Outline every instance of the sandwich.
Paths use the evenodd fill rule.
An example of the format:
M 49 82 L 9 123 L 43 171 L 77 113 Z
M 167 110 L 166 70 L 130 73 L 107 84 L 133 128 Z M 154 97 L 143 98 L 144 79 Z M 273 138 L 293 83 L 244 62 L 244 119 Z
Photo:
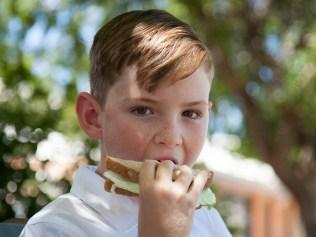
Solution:
M 140 170 L 143 164 L 141 161 L 125 160 L 108 156 L 106 158 L 106 170 L 103 174 L 105 180 L 104 187 L 105 191 L 113 193 L 122 195 L 135 197 L 139 195 L 139 176 Z M 215 196 L 210 187 L 212 180 L 213 176 L 213 172 L 208 171 L 208 178 L 203 190 L 200 195 L 197 204 L 197 208 L 203 207 L 212 208 L 216 202 Z M 175 180 L 179 174 L 179 170 L 175 169 L 173 173 L 173 180 Z M 193 168 L 193 175 L 196 176 L 199 170 Z

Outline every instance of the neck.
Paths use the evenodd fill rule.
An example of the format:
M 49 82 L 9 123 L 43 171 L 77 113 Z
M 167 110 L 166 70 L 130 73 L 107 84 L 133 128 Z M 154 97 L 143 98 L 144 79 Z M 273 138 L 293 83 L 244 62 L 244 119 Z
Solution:
M 96 173 L 102 177 L 103 177 L 103 174 L 106 170 L 105 162 L 105 158 L 101 158 L 101 159 L 95 172 Z

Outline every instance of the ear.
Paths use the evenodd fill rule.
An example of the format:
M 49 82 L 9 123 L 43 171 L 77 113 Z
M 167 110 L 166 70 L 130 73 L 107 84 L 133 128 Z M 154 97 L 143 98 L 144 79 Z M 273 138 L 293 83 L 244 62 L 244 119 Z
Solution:
M 211 112 L 213 104 L 210 100 L 208 103 L 208 111 Z
M 90 138 L 95 139 L 100 139 L 102 134 L 102 129 L 101 125 L 99 121 L 99 117 L 101 114 L 101 108 L 100 106 L 94 97 L 90 94 L 86 92 L 81 92 L 78 96 L 76 102 L 76 112 L 80 127 Z

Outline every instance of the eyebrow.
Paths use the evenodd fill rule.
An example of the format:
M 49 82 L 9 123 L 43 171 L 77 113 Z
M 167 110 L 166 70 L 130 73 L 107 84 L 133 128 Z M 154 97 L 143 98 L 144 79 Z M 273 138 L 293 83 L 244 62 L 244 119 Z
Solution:
M 143 102 L 153 104 L 158 104 L 159 102 L 159 100 L 152 99 L 150 98 L 142 97 L 140 98 L 126 98 L 122 101 L 125 103 L 130 102 L 128 101 Z M 207 102 L 203 100 L 198 100 L 196 101 L 188 102 L 181 104 L 184 106 L 191 106 L 204 105 L 208 106 L 208 102 Z
M 155 104 L 153 103 L 158 103 L 159 101 L 152 99 L 144 97 L 139 97 L 141 98 L 127 98 L 123 99 L 123 102 L 127 102 L 131 101 L 135 102 L 133 101 L 138 102 L 144 102 L 151 103 Z
M 208 105 L 208 102 L 207 102 L 203 100 L 198 100 L 200 101 L 194 101 L 185 103 L 182 105 L 188 106 L 203 105 Z

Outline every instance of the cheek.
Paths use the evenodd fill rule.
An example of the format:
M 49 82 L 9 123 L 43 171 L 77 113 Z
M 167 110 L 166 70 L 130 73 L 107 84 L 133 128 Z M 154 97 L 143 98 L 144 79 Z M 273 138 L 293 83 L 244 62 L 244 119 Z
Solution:
M 142 130 L 134 124 L 132 127 L 130 122 L 125 120 L 116 119 L 115 121 L 113 120 L 110 126 L 106 126 L 103 133 L 103 144 L 108 155 L 116 156 L 116 157 L 128 159 L 139 160 L 143 157 L 142 156 L 146 143 L 146 137 Z
M 197 126 L 193 126 L 190 128 L 190 132 L 186 135 L 186 144 L 187 158 L 186 163 L 190 165 L 191 166 L 197 159 L 203 147 L 207 133 L 207 125 L 201 124 L 203 125 Z

